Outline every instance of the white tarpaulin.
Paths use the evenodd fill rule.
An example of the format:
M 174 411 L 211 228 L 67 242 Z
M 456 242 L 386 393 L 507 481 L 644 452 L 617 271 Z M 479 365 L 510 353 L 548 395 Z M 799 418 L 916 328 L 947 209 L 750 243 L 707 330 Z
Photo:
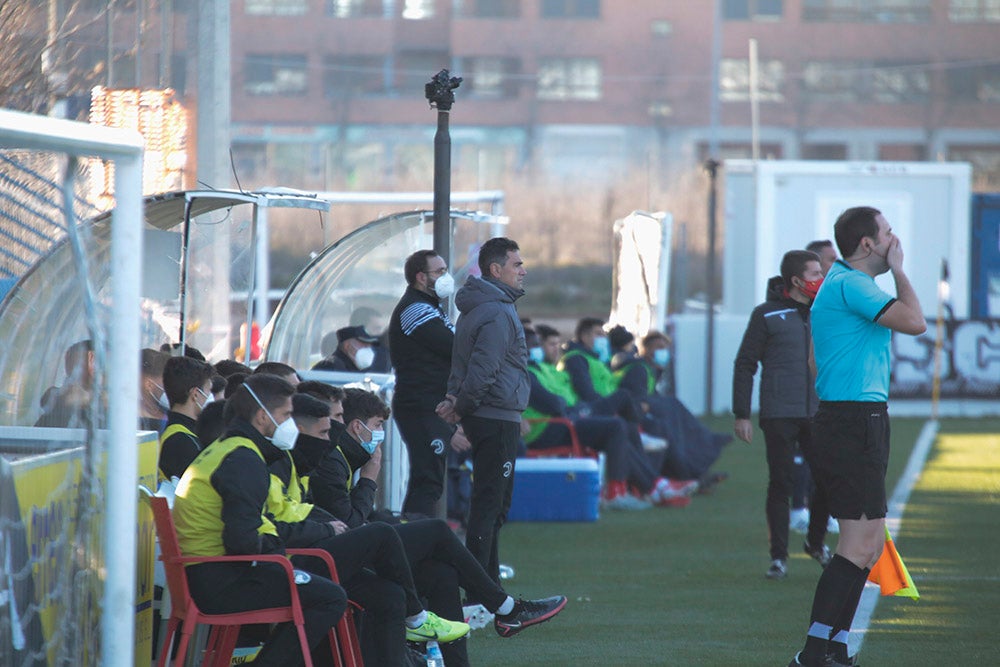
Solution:
M 634 211 L 627 216 L 614 222 L 615 255 L 612 292 L 613 302 L 608 325 L 621 325 L 638 337 L 644 336 L 651 329 L 663 331 L 666 319 L 670 269 L 670 257 L 672 226 L 672 215 L 663 212 Z

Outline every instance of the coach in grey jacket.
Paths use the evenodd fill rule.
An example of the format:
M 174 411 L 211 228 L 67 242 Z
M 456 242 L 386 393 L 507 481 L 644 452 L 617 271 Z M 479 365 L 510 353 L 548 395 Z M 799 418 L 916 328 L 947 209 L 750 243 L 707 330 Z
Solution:
M 785 253 L 781 265 L 781 276 L 769 280 L 767 301 L 756 307 L 752 313 L 735 361 L 733 383 L 734 432 L 737 437 L 749 443 L 752 439 L 753 431 L 750 419 L 753 378 L 759 363 L 763 367 L 760 391 L 760 425 L 764 434 L 769 475 L 766 503 L 766 513 L 770 539 L 771 564 L 765 576 L 772 579 L 783 579 L 787 569 L 789 524 L 789 498 L 793 490 L 794 459 L 799 448 L 806 450 L 810 440 L 810 419 L 819 407 L 810 362 L 809 308 L 823 278 L 818 255 L 808 251 L 797 250 Z M 804 551 L 825 566 L 831 557 L 823 543 L 828 518 L 825 498 L 815 492 L 810 502 L 810 524 Z
M 514 303 L 523 294 L 522 283 L 526 273 L 515 241 L 499 237 L 488 240 L 480 249 L 478 263 L 483 278 L 470 277 L 456 295 L 455 302 L 461 314 L 457 322 L 447 394 L 436 410 L 442 418 L 452 423 L 460 421 L 471 443 L 474 475 L 466 545 L 495 581 L 499 581 L 498 536 L 510 506 L 516 450 L 520 435 L 521 414 L 527 405 L 529 390 L 525 337 Z

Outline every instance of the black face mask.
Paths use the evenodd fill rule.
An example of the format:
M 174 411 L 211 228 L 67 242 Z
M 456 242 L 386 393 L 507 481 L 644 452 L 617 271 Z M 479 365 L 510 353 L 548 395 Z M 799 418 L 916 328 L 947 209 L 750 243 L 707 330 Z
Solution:
M 339 447 L 352 470 L 355 470 L 362 466 L 369 461 L 371 457 L 351 435 L 347 431 L 346 425 L 335 421 L 331 423 L 330 440 L 334 447 Z
M 292 452 L 299 475 L 308 475 L 316 468 L 323 457 L 332 449 L 330 440 L 326 438 L 319 438 L 299 433 L 294 450 Z

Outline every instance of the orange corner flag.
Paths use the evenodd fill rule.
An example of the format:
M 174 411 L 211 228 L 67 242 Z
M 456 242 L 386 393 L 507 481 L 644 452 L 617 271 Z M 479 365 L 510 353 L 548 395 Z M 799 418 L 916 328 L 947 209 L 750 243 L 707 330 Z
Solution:
M 885 544 L 882 554 L 869 573 L 867 580 L 880 585 L 882 596 L 892 595 L 908 597 L 919 600 L 919 593 L 892 540 L 887 527 L 885 533 Z

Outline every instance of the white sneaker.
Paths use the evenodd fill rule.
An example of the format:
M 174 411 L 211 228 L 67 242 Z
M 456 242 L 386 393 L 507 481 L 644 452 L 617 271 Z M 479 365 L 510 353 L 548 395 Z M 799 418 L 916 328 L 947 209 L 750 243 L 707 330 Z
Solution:
M 650 509 L 653 505 L 649 502 L 641 499 L 629 494 L 624 494 L 612 499 L 603 501 L 603 508 L 610 510 L 616 510 L 629 511 Z
M 668 441 L 664 438 L 653 436 L 646 433 L 640 433 L 640 437 L 644 451 L 660 451 L 668 449 Z
M 469 625 L 472 630 L 482 629 L 493 622 L 495 616 L 480 604 L 473 605 L 463 606 L 463 618 L 465 623 Z
M 833 517 L 829 517 L 827 529 L 827 533 L 834 534 L 839 534 L 839 521 Z
M 810 517 L 808 508 L 800 508 L 790 510 L 790 517 L 789 528 L 793 531 L 802 534 L 806 534 L 808 531 Z

